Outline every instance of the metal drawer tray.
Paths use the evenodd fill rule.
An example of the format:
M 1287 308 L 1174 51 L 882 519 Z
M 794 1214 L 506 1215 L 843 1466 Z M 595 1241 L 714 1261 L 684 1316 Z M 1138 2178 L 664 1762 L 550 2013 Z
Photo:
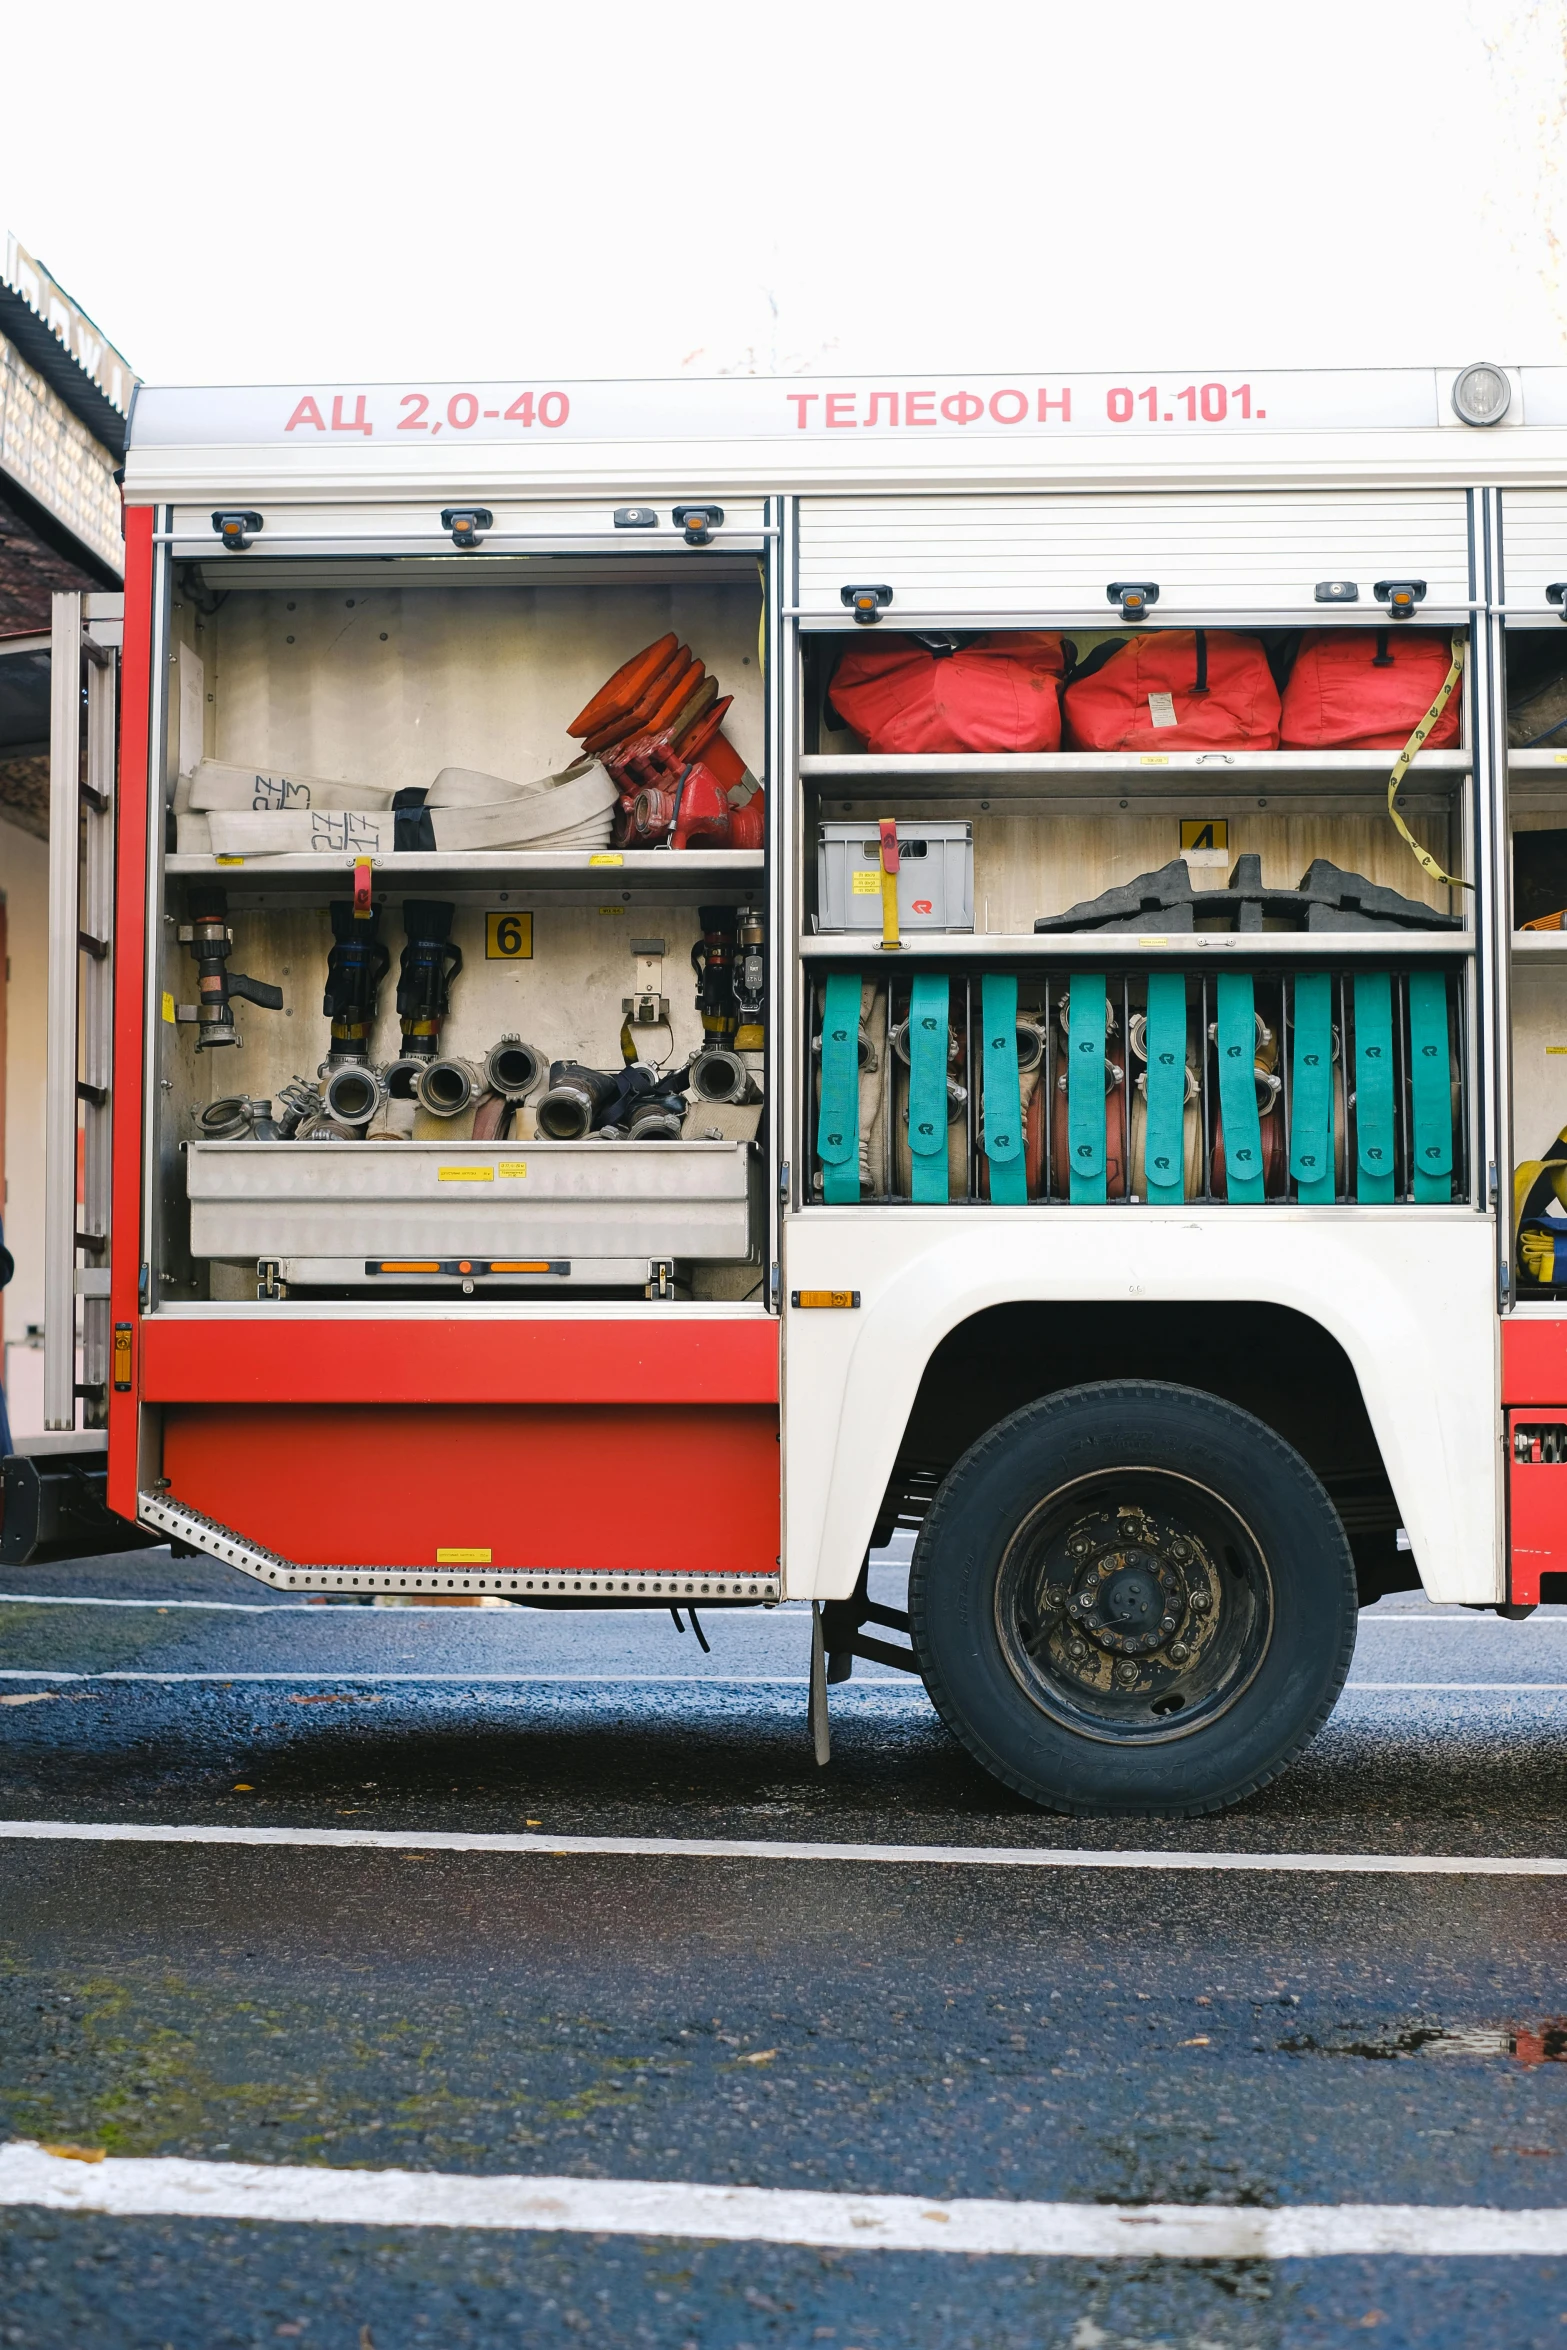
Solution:
M 192 1255 L 222 1259 L 431 1256 L 744 1259 L 751 1247 L 751 1144 L 743 1141 L 543 1142 L 338 1142 L 326 1143 L 192 1142 L 185 1149 Z

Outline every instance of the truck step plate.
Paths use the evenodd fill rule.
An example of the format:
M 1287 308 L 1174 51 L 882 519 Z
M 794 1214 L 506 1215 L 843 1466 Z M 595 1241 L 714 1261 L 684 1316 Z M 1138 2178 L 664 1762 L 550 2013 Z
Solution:
M 779 1601 L 781 1594 L 780 1577 L 731 1572 L 642 1574 L 539 1569 L 404 1567 L 383 1568 L 310 1566 L 293 1563 L 166 1495 L 143 1491 L 138 1498 L 141 1522 L 277 1588 L 299 1591 L 533 1597 L 644 1599 L 654 1605 L 697 1600 Z

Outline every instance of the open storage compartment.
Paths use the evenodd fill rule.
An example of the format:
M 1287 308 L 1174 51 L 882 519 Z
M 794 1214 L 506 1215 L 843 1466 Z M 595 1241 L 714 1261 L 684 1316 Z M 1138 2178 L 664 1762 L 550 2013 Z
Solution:
M 1060 726 L 1047 709 L 1033 748 L 903 750 L 834 702 L 834 678 L 874 674 L 893 629 L 814 629 L 803 637 L 801 796 L 806 1007 L 805 1205 L 852 1203 L 1470 1205 L 1475 1197 L 1470 894 L 1444 877 L 1472 873 L 1477 826 L 1469 707 L 1453 642 L 1468 629 L 1401 623 L 1374 609 L 1322 628 L 910 632 L 936 666 L 912 690 L 937 699 L 903 732 L 942 738 L 944 660 L 1015 644 L 1065 679 Z M 1118 747 L 1099 747 L 1071 695 L 1123 658 L 1149 667 L 1152 685 Z M 1257 719 L 1194 741 L 1185 719 L 1235 649 L 1256 680 Z M 1364 665 L 1372 703 L 1404 662 L 1393 716 L 1370 744 L 1333 739 L 1354 729 L 1330 704 L 1336 664 Z M 1388 783 L 1400 751 L 1436 696 L 1444 698 L 1438 747 L 1416 752 L 1396 802 L 1427 863 L 1389 817 Z M 909 1041 L 924 1014 L 947 1044 L 919 1078 Z M 986 1132 L 1016 1136 L 999 1184 Z M 860 1071 L 851 1087 L 842 1055 L 852 1025 Z
M 1034 751 L 891 753 L 875 750 L 837 716 L 830 689 L 839 661 L 864 649 L 869 631 L 804 636 L 803 759 L 806 934 L 819 936 L 842 926 L 826 871 L 840 839 L 862 835 L 861 874 L 880 819 L 889 817 L 934 859 L 939 837 L 954 824 L 971 828 L 967 885 L 946 893 L 957 918 L 931 925 L 1015 942 L 1042 922 L 1063 933 L 1390 929 L 1460 933 L 1467 927 L 1466 896 L 1427 875 L 1388 819 L 1386 797 L 1395 748 L 1159 747 L 1158 737 L 1118 751 L 1070 747 Z M 1399 808 L 1443 871 L 1464 873 L 1473 835 L 1467 714 L 1453 713 L 1457 741 L 1418 753 L 1399 795 Z M 1230 633 L 1259 648 L 1273 675 L 1288 682 L 1302 630 L 1202 631 L 1215 651 Z M 1084 668 L 1104 650 L 1171 631 L 1060 631 Z M 1387 638 L 1393 658 L 1413 635 L 1430 646 L 1439 632 L 1370 626 L 1358 633 Z M 911 876 L 902 893 L 904 922 L 912 934 L 925 926 L 910 910 L 918 895 Z M 862 879 L 861 919 L 875 894 Z M 1256 906 L 1243 914 L 1235 892 Z
M 1555 1163 L 1567 1156 L 1561 1137 L 1567 1129 L 1567 745 L 1567 632 L 1559 618 L 1510 626 L 1505 637 L 1512 950 L 1510 985 L 1513 1186 L 1511 1196 L 1519 1302 L 1567 1298 L 1567 1209 L 1558 1193 Z
M 762 585 L 756 552 L 663 550 L 644 555 L 224 557 L 178 566 L 173 587 L 154 1008 L 158 1047 L 154 1262 L 160 1305 L 284 1297 L 634 1296 L 759 1300 L 763 1285 L 762 1139 L 767 1113 Z M 567 733 L 616 671 L 648 657 L 595 726 Z

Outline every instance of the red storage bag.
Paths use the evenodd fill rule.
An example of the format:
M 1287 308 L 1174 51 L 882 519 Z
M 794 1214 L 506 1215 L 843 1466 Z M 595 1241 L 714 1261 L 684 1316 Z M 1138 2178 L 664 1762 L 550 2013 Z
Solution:
M 1068 682 L 1062 699 L 1067 747 L 1095 751 L 1225 748 L 1272 749 L 1278 745 L 1279 697 L 1260 639 L 1236 631 L 1157 631 L 1097 647 Z
M 1306 633 L 1282 699 L 1281 746 L 1296 749 L 1401 749 L 1440 691 L 1452 659 L 1448 634 L 1399 626 L 1377 629 L 1316 630 Z M 1426 748 L 1450 747 L 1459 741 L 1462 695 L 1456 690 L 1427 740 Z
M 1061 740 L 1060 685 L 1067 664 L 1061 637 L 1053 632 L 1001 632 L 959 642 L 894 634 L 844 653 L 833 676 L 829 700 L 843 722 L 861 735 L 870 751 L 885 754 L 1055 751 Z

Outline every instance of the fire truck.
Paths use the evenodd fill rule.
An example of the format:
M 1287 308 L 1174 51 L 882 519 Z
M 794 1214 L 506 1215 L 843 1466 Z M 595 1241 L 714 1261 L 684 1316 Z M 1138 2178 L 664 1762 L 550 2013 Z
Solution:
M 32 1465 L 34 1514 L 95 1489 L 118 1521 L 294 1593 L 651 1610 L 812 1604 L 811 1727 L 825 1760 L 829 1687 L 870 1657 L 919 1673 L 946 1726 L 999 1782 L 1066 1813 L 1193 1815 L 1237 1801 L 1287 1765 L 1333 1708 L 1364 1602 L 1417 1580 L 1432 1600 L 1519 1615 L 1566 1587 L 1567 1368 L 1567 369 L 1475 365 L 1347 373 L 321 385 L 139 390 L 126 455 L 124 600 L 55 598 L 46 1354 L 49 1445 Z M 872 1598 L 866 1561 L 902 1527 L 915 1531 L 907 1610 Z

